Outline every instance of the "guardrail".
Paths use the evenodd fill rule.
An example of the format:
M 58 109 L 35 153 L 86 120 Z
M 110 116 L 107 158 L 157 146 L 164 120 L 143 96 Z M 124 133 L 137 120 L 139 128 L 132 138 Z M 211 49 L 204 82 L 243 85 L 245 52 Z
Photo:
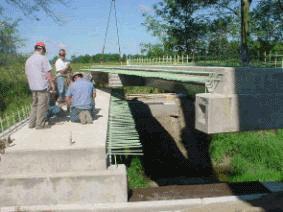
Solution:
M 158 57 L 148 57 L 144 56 L 138 57 L 131 57 L 127 59 L 127 64 L 130 65 L 181 65 L 192 66 L 196 65 L 201 66 L 219 66 L 228 67 L 232 66 L 235 67 L 242 66 L 241 62 L 240 57 L 233 58 L 229 58 L 225 55 L 215 56 L 203 55 L 199 55 L 195 54 L 195 55 L 173 55 L 167 56 L 169 55 Z M 262 56 L 258 55 L 254 55 L 252 59 L 250 64 L 257 67 L 276 68 L 283 68 L 283 54 L 271 53 L 267 54 L 266 51 Z

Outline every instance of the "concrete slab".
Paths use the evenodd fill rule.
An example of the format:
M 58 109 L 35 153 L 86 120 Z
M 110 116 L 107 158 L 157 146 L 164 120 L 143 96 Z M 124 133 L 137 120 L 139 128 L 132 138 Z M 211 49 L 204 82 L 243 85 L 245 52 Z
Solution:
M 7 206 L 30 205 L 45 205 L 68 204 L 85 204 L 123 202 L 127 202 L 127 177 L 125 165 L 120 165 L 118 166 L 112 167 L 106 170 L 93 172 L 82 172 L 56 173 L 40 174 L 8 175 L 0 177 L 0 184 L 1 188 L 0 193 L 0 206 L 3 207 Z
M 31 212 L 38 211 L 70 212 L 88 211 L 107 212 L 113 211 L 118 212 L 131 212 L 129 211 L 141 212 L 152 211 L 161 212 L 165 211 L 169 212 L 195 212 L 200 211 L 204 212 L 235 211 L 244 211 L 257 212 L 266 211 L 265 209 L 269 208 L 275 211 L 280 211 L 283 209 L 282 198 L 282 193 L 272 193 L 270 194 L 259 194 L 224 197 L 206 198 L 196 198 L 180 200 L 170 200 L 152 201 L 130 202 L 114 203 L 82 204 L 69 204 L 45 205 L 30 206 L 10 207 L 2 207 L 0 211 L 6 212 L 17 211 L 29 211 Z M 268 185 L 272 187 L 281 186 L 276 182 L 269 182 Z
M 67 120 L 69 118 L 58 118 L 51 127 L 50 129 L 37 130 L 28 128 L 27 124 L 17 131 L 10 136 L 15 141 L 11 147 L 6 148 L 5 154 L 1 155 L 2 162 L 0 164 L 0 176 L 4 174 L 31 173 L 66 171 L 78 171 L 106 169 L 106 144 L 108 117 L 110 94 L 101 90 L 97 89 L 96 108 L 97 113 L 96 118 L 92 124 L 83 125 L 79 123 L 73 123 Z
M 240 211 L 259 212 L 264 211 L 261 207 L 257 207 L 247 202 L 241 201 L 234 201 L 223 203 L 202 204 L 202 199 L 190 199 L 186 200 L 159 201 L 146 202 L 128 203 L 120 203 L 98 204 L 93 204 L 77 205 L 77 204 L 49 206 L 24 206 L 16 208 L 17 207 L 8 207 L 2 208 L 1 212 L 11 212 L 17 210 L 33 212 L 50 211 L 59 212 L 80 212 L 85 211 L 108 212 L 133 212 L 131 211 L 140 212 L 146 212 L 150 211 L 155 212 L 196 212 L 200 211 L 205 212 L 217 212 L 224 211 L 222 212 L 233 211 Z
M 12 135 L 12 139 L 15 139 L 15 146 L 8 148 L 6 152 L 20 151 L 31 150 L 47 150 L 70 149 L 79 148 L 98 147 L 104 147 L 105 145 L 108 117 L 108 110 L 109 106 L 110 94 L 101 90 L 97 89 L 96 105 L 97 115 L 97 119 L 91 124 L 83 125 L 79 123 L 75 123 L 68 121 L 68 118 L 63 121 L 58 120 L 50 129 L 37 130 L 35 129 L 29 129 L 27 125 L 20 130 L 16 132 Z M 72 140 L 76 142 L 75 145 L 70 145 L 70 137 L 72 137 Z
M 269 190 L 272 192 L 283 192 L 283 183 L 281 182 L 263 182 L 262 184 Z
M 85 171 L 106 170 L 106 159 L 105 148 L 100 148 L 96 147 L 94 148 L 76 148 L 64 150 L 40 150 L 20 151 L 10 152 L 2 156 L 1 155 L 0 170 L 0 176 L 8 174 L 41 173 L 60 172 L 79 171 Z

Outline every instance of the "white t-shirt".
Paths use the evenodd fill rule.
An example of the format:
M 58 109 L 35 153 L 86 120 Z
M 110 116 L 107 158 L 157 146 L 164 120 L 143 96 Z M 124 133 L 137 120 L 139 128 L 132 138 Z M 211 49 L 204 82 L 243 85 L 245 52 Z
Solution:
M 67 61 L 63 60 L 60 58 L 56 61 L 55 66 L 56 72 L 56 76 L 62 76 L 62 74 L 58 71 L 62 71 L 61 70 L 66 68 L 71 64 Z
M 46 56 L 42 55 L 38 52 L 36 52 L 31 56 L 30 56 L 26 62 L 25 67 L 25 72 L 28 79 L 29 86 L 31 90 L 37 91 L 44 90 L 48 88 L 48 72 L 53 69 L 52 68 Z

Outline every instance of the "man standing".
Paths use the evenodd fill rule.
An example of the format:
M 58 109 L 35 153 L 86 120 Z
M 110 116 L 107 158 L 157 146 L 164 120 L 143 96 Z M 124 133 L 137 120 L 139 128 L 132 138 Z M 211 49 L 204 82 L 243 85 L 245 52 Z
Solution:
M 94 104 L 93 102 L 95 97 L 96 97 L 96 93 L 94 85 L 90 80 L 83 78 L 83 74 L 78 72 L 74 73 L 73 78 L 74 83 L 70 85 L 66 94 L 66 99 L 68 102 L 72 101 L 71 112 L 70 117 L 71 115 L 71 121 L 74 122 L 81 122 L 82 124 L 91 123 L 92 123 L 91 111 L 92 111 Z
M 65 102 L 64 101 L 65 89 L 66 91 L 67 86 L 65 83 L 65 79 L 68 68 L 69 70 L 70 64 L 70 63 L 65 60 L 66 55 L 66 51 L 64 49 L 60 49 L 59 52 L 59 59 L 56 61 L 55 66 L 56 70 L 57 82 L 59 98 L 58 102 L 61 103 Z
M 48 88 L 48 84 L 52 90 L 54 87 L 53 82 L 53 78 L 51 74 L 51 69 L 52 69 L 47 57 L 45 56 L 46 50 L 46 45 L 42 42 L 37 42 L 35 45 L 35 51 L 33 55 L 28 58 L 25 65 L 25 71 L 28 81 L 30 90 L 32 91 L 32 108 L 30 117 L 29 128 L 43 129 L 48 127 L 46 117 L 48 106 L 48 95 L 49 97 Z

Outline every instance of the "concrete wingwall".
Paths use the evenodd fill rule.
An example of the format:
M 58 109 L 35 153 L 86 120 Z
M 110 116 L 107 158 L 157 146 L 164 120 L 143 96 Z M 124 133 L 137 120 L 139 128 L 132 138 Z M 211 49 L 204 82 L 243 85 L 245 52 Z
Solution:
M 214 82 L 214 88 L 208 93 L 201 93 L 196 95 L 196 100 L 195 104 L 196 110 L 196 115 L 195 128 L 208 134 L 227 132 L 232 132 L 263 129 L 278 128 L 283 128 L 283 111 L 282 107 L 283 101 L 283 69 L 245 67 L 243 68 L 215 68 L 214 72 L 222 77 L 216 82 Z

